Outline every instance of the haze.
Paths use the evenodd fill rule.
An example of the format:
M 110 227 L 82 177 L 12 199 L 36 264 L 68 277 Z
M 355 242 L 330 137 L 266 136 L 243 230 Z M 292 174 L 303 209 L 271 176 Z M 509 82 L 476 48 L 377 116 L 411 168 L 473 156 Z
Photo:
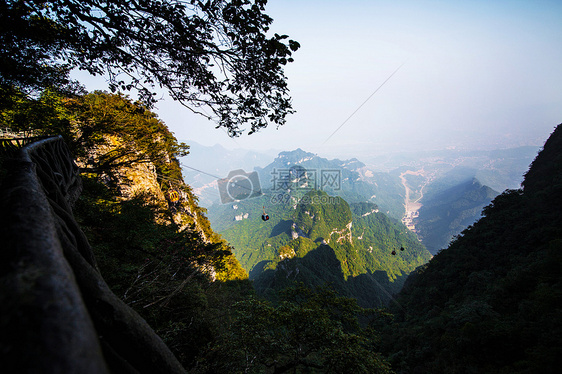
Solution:
M 169 100 L 158 103 L 156 111 L 180 140 L 192 140 L 204 145 L 220 144 L 227 148 L 244 148 L 258 151 L 304 149 L 329 158 L 345 158 L 405 151 L 453 148 L 472 149 L 490 149 L 542 144 L 562 118 L 562 3 L 555 1 L 323 1 L 270 0 L 265 10 L 274 20 L 271 31 L 287 35 L 302 44 L 295 56 L 295 61 L 285 69 L 297 113 L 288 118 L 288 124 L 277 129 L 271 127 L 253 135 L 232 139 L 206 119 L 198 117 L 182 106 Z M 379 86 L 378 91 L 365 103 Z

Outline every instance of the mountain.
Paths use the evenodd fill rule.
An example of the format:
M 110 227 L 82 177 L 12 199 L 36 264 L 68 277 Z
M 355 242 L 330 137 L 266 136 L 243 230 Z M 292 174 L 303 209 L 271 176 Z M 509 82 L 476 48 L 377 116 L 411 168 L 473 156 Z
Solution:
M 497 197 L 484 210 L 484 216 L 464 232 L 445 249 L 436 254 L 431 261 L 410 275 L 394 306 L 395 322 L 388 327 L 382 340 L 396 372 L 467 373 L 471 372 L 506 373 L 554 373 L 559 371 L 562 359 L 562 231 L 559 226 L 562 208 L 562 125 L 558 125 L 525 175 L 522 189 L 506 191 Z
M 422 206 L 418 212 L 419 216 L 415 220 L 415 225 L 419 238 L 429 251 L 433 254 L 437 253 L 441 248 L 446 248 L 451 240 L 457 235 L 480 218 L 482 209 L 490 203 L 499 193 L 484 185 L 474 178 L 443 190 L 442 187 L 445 183 L 438 181 L 427 186 L 429 191 L 424 197 Z
M 349 204 L 340 196 L 331 196 L 320 190 L 312 190 L 303 195 L 283 195 L 276 204 L 271 204 L 267 196 L 233 202 L 222 206 L 222 220 L 229 219 L 229 224 L 220 226 L 219 232 L 234 248 L 234 252 L 243 267 L 248 270 L 257 293 L 274 298 L 277 292 L 296 282 L 312 285 L 330 283 L 342 294 L 358 298 L 361 305 L 370 306 L 380 306 L 389 301 L 392 295 L 400 289 L 407 275 L 416 267 L 428 261 L 431 255 L 409 230 L 397 220 L 379 212 L 377 205 L 367 202 Z M 270 219 L 264 222 L 261 218 L 265 207 Z
M 364 198 L 369 198 L 394 218 L 400 219 L 404 213 L 404 187 L 400 182 L 400 174 L 408 170 L 415 171 L 424 170 L 423 175 L 431 180 L 455 173 L 460 183 L 475 177 L 483 184 L 497 191 L 519 187 L 524 173 L 539 149 L 531 146 L 494 150 L 463 150 L 451 149 L 419 152 L 399 153 L 367 158 L 364 163 L 354 158 L 343 161 L 336 159 L 329 160 L 299 149 L 280 153 L 276 156 L 271 152 L 257 152 L 241 149 L 228 150 L 219 145 L 207 147 L 192 141 L 186 141 L 191 146 L 190 154 L 180 159 L 185 179 L 192 187 L 202 206 L 208 207 L 220 201 L 220 192 L 217 186 L 217 179 L 224 178 L 232 171 L 243 170 L 246 174 L 258 169 L 263 188 L 268 188 L 276 177 L 277 170 L 287 170 L 294 166 L 315 170 L 321 167 L 327 169 L 341 169 L 345 175 L 341 179 L 350 178 L 342 185 L 343 189 L 338 192 L 328 191 L 343 197 L 348 201 L 360 201 Z M 420 186 L 430 181 L 425 179 Z M 318 185 L 323 181 L 318 179 Z M 405 177 L 411 178 L 412 174 Z
M 205 146 L 193 141 L 184 141 L 190 146 L 188 155 L 179 158 L 182 170 L 184 180 L 192 187 L 202 206 L 209 206 L 219 201 L 220 197 L 217 188 L 217 179 L 226 177 L 231 170 L 236 170 L 240 169 L 250 172 L 256 167 L 264 166 L 271 162 L 274 157 L 268 154 L 249 150 L 239 149 L 230 150 L 225 148 L 220 145 L 209 146 Z
M 303 197 L 294 210 L 290 224 L 290 233 L 292 240 L 280 248 L 276 257 L 259 265 L 262 272 L 255 277 L 254 286 L 257 292 L 266 295 L 271 295 L 298 281 L 308 285 L 319 285 L 328 283 L 342 294 L 357 299 L 360 305 L 371 307 L 378 307 L 388 304 L 392 299 L 392 295 L 399 291 L 408 274 L 419 264 L 425 263 L 429 258 L 429 254 L 412 233 L 399 222 L 378 211 L 376 205 L 369 203 L 347 204 L 342 198 L 334 198 L 331 204 L 317 202 L 329 200 L 329 196 L 323 191 L 313 191 Z
M 299 149 L 292 151 L 282 152 L 268 165 L 263 168 L 256 168 L 263 189 L 278 192 L 286 191 L 286 178 L 294 178 L 295 173 L 306 184 L 305 186 L 289 185 L 293 190 L 300 187 L 304 190 L 309 189 L 321 189 L 334 195 L 343 197 L 347 202 L 358 202 L 369 201 L 378 205 L 380 210 L 399 220 L 404 213 L 404 190 L 398 177 L 385 173 L 371 171 L 365 164 L 354 158 L 347 160 L 334 159 L 330 160 Z
M 519 188 L 524 173 L 528 170 L 528 166 L 540 150 L 540 146 L 524 146 L 514 148 L 491 150 L 474 150 L 450 149 L 399 153 L 382 155 L 364 159 L 370 169 L 390 172 L 399 168 L 408 167 L 418 169 L 424 168 L 429 172 L 434 172 L 438 177 L 455 169 L 454 173 L 461 177 L 462 181 L 467 179 L 476 178 L 483 184 L 497 191 L 502 191 L 509 189 Z

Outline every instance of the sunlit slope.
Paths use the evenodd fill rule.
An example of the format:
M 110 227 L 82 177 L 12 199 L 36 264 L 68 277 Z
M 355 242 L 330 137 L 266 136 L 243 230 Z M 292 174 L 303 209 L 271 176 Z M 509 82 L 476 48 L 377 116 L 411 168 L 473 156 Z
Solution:
M 267 196 L 234 203 L 224 207 L 223 218 L 236 212 L 243 217 L 240 221 L 233 221 L 230 227 L 219 233 L 234 247 L 234 251 L 242 266 L 248 270 L 258 293 L 272 294 L 295 282 L 303 282 L 307 284 L 322 284 L 331 281 L 342 293 L 357 297 L 367 305 L 379 305 L 400 289 L 406 276 L 418 266 L 428 261 L 431 255 L 409 230 L 398 221 L 378 211 L 378 207 L 371 203 L 348 204 L 343 198 L 331 196 L 322 191 L 314 190 L 302 196 L 288 196 L 275 204 L 265 205 L 269 201 Z M 264 205 L 271 220 L 265 222 L 261 219 Z

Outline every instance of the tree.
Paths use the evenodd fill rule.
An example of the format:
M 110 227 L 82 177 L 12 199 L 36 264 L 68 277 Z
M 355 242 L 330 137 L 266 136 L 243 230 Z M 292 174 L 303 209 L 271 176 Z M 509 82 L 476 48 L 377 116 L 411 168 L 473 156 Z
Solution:
M 43 1 L 6 0 L 0 2 L 0 86 L 13 87 L 29 92 L 52 85 L 62 85 L 68 81 L 68 72 L 75 67 L 97 75 L 107 74 L 111 91 L 137 89 L 142 102 L 154 104 L 157 88 L 166 88 L 172 98 L 179 101 L 191 110 L 217 122 L 217 127 L 225 127 L 231 136 L 240 135 L 245 129 L 243 124 L 250 123 L 250 134 L 272 123 L 283 126 L 286 115 L 293 112 L 283 67 L 292 60 L 291 54 L 299 48 L 299 44 L 284 35 L 267 36 L 272 19 L 263 13 L 267 0 L 219 0 L 215 1 L 147 0 L 65 0 Z M 213 113 L 206 114 L 205 107 Z
M 199 361 L 199 366 L 192 372 L 201 373 L 227 372 L 232 373 L 270 373 L 279 374 L 288 372 L 343 373 L 389 373 L 390 369 L 385 360 L 377 353 L 376 342 L 377 338 L 376 333 L 370 326 L 362 326 L 359 322 L 359 317 L 369 318 L 374 321 L 384 317 L 380 311 L 359 308 L 355 299 L 341 297 L 329 288 L 308 289 L 301 285 L 284 290 L 280 304 L 275 306 L 264 300 L 251 298 L 238 302 L 231 309 L 233 314 L 225 319 L 225 325 L 218 339 L 211 344 L 207 352 Z
M 156 115 L 138 103 L 134 103 L 122 95 L 95 92 L 66 101 L 68 109 L 73 113 L 70 132 L 75 134 L 74 139 L 68 141 L 75 147 L 75 154 L 84 157 L 87 153 L 89 166 L 87 171 L 94 172 L 110 172 L 121 166 L 129 166 L 140 163 L 153 163 L 164 174 L 170 157 L 174 158 L 184 156 L 188 153 L 188 146 L 183 143 L 179 143 L 165 125 Z M 181 173 L 169 176 L 181 180 Z M 98 152 L 91 151 L 96 148 Z

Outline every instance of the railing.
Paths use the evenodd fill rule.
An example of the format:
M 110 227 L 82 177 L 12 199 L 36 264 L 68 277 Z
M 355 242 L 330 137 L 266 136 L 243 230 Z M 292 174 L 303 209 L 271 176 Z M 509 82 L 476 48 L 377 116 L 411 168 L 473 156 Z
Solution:
M 39 140 L 43 139 L 48 137 L 0 137 L 0 155 L 13 155 L 26 145 Z
M 15 131 L 10 128 L 0 128 L 0 138 L 16 138 L 33 137 L 34 135 L 33 130 L 25 131 Z
M 3 368 L 15 368 L 17 373 L 181 373 L 185 371 L 169 349 L 140 316 L 113 294 L 99 273 L 94 255 L 86 237 L 73 217 L 72 208 L 81 193 L 81 181 L 78 174 L 78 169 L 61 137 L 50 137 L 30 143 L 17 150 L 15 146 L 4 152 L 4 167 L 8 169 L 3 181 L 0 199 L 0 236 L 2 240 L 0 256 L 0 355 Z

